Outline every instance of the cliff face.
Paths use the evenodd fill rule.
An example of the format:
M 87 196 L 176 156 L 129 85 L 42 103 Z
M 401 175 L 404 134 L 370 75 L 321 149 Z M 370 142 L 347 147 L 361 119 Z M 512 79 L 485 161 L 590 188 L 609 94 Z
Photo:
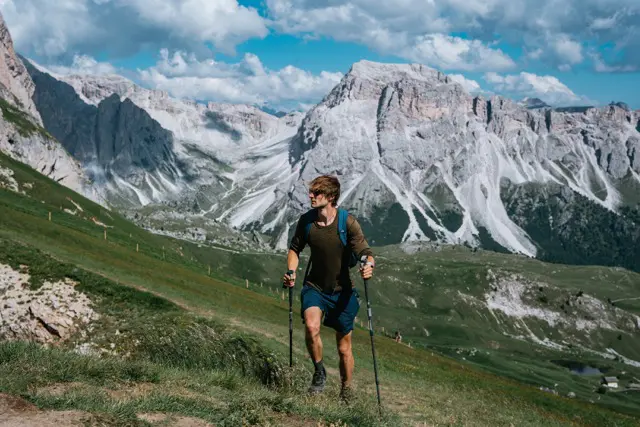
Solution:
M 14 50 L 12 38 L 1 14 L 0 15 L 0 94 L 6 101 L 15 106 L 29 115 L 34 123 L 40 125 L 42 124 L 39 114 L 31 98 L 35 90 L 35 86 L 22 62 L 17 56 Z
M 0 110 L 2 114 L 0 121 L 0 150 L 15 159 L 27 164 L 45 175 L 78 192 L 97 201 L 101 200 L 91 189 L 79 163 L 54 139 L 50 133 L 44 130 L 42 120 L 32 99 L 35 89 L 35 85 L 21 60 L 14 51 L 12 39 L 3 19 L 0 14 Z

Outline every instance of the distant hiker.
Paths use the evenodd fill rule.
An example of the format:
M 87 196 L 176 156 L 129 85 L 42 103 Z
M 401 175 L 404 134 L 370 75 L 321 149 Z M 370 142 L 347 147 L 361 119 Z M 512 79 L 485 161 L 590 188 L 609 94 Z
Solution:
M 315 368 L 309 392 L 315 394 L 323 391 L 326 379 L 326 371 L 323 365 L 323 346 L 320 335 L 321 322 L 324 314 L 324 325 L 336 330 L 336 340 L 340 361 L 341 390 L 340 398 L 348 402 L 352 397 L 352 376 L 354 365 L 352 350 L 352 333 L 355 318 L 360 306 L 358 293 L 349 275 L 349 268 L 354 266 L 362 255 L 367 255 L 367 263 L 359 269 L 362 279 L 372 278 L 374 263 L 374 258 L 357 220 L 343 209 L 336 208 L 340 195 L 340 184 L 337 178 L 326 175 L 313 179 L 309 187 L 309 196 L 312 209 L 300 217 L 288 251 L 287 267 L 293 274 L 285 274 L 283 280 L 286 286 L 294 287 L 296 277 L 295 272 L 298 267 L 300 253 L 308 244 L 311 250 L 311 258 L 301 292 L 301 316 L 305 325 L 305 341 Z
M 399 332 L 400 331 L 396 331 L 395 334 L 395 339 L 396 343 L 401 343 L 402 339 L 402 337 Z

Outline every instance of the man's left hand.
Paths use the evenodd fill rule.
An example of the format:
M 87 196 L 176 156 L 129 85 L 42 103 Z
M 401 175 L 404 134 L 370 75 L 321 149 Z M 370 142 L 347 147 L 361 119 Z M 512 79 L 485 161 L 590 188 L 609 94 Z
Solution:
M 364 266 L 361 266 L 359 270 L 362 278 L 366 280 L 367 279 L 371 278 L 373 276 L 373 272 L 374 266 L 375 265 L 373 257 L 369 256 L 367 259 L 367 264 L 366 262 Z

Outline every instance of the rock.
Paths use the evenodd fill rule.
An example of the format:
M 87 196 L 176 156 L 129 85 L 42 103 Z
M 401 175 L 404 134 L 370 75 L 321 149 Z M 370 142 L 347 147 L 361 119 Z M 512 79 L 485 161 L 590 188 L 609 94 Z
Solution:
M 577 395 L 573 392 L 569 392 L 567 396 L 567 397 L 571 398 L 575 398 L 576 396 Z
M 17 56 L 14 50 L 13 41 L 2 15 L 0 13 L 0 59 L 0 94 L 5 100 L 29 115 L 35 124 L 42 125 L 42 121 L 38 112 L 31 98 L 35 90 L 35 86 L 24 66 L 22 62 Z
M 74 289 L 76 283 L 68 279 L 54 283 L 47 281 L 36 291 L 18 285 L 29 280 L 29 274 L 15 271 L 8 265 L 0 264 L 0 307 L 5 307 L 0 313 L 0 339 L 30 340 L 42 343 L 48 343 L 60 340 L 66 340 L 78 329 L 76 322 L 83 320 L 85 324 L 98 319 L 99 315 L 91 308 L 91 304 L 88 298 Z M 52 300 L 57 304 L 54 308 L 51 304 Z M 73 305 L 73 310 L 68 308 Z

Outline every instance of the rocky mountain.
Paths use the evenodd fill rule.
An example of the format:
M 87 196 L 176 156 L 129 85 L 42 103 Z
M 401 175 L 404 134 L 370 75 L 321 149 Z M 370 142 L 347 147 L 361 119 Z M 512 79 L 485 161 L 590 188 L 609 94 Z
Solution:
M 277 117 L 247 105 L 204 104 L 171 98 L 164 92 L 145 89 L 120 76 L 60 76 L 25 60 L 36 85 L 34 99 L 46 126 L 91 172 L 111 201 L 122 206 L 144 206 L 155 203 L 168 203 L 177 208 L 187 205 L 192 213 L 211 209 L 222 193 L 229 198 L 242 197 L 243 187 L 234 188 L 238 180 L 248 181 L 265 180 L 270 173 L 278 173 L 279 164 L 286 163 L 287 139 L 294 135 L 301 118 L 298 113 Z
M 586 197 L 595 205 L 607 210 L 615 210 L 626 202 L 635 203 L 627 194 L 636 194 L 640 181 L 638 155 L 640 136 L 636 130 L 638 116 L 614 106 L 589 110 L 582 114 L 559 113 L 551 110 L 529 110 L 507 99 L 472 97 L 446 75 L 420 65 L 392 65 L 361 62 L 356 64 L 326 99 L 309 112 L 291 146 L 291 162 L 300 165 L 300 179 L 294 183 L 292 210 L 302 210 L 306 193 L 301 183 L 322 171 L 339 174 L 346 189 L 342 202 L 368 220 L 369 230 L 380 228 L 394 231 L 386 234 L 378 233 L 378 242 L 387 243 L 413 239 L 436 239 L 454 243 L 480 243 L 486 236 L 503 248 L 533 256 L 539 252 L 536 242 L 512 217 L 505 207 L 503 184 L 519 185 L 527 183 L 558 184 Z
M 56 76 L 43 85 L 36 79 L 36 103 L 42 115 L 41 100 L 51 96 L 51 105 L 67 103 L 56 95 L 59 84 L 75 90 L 75 101 L 99 110 L 103 104 L 117 101 L 134 104 L 173 136 L 173 143 L 153 145 L 166 155 L 156 159 L 176 171 L 175 175 L 161 174 L 177 191 L 170 191 L 151 180 L 120 175 L 109 182 L 112 194 L 133 191 L 139 196 L 132 203 L 170 202 L 182 215 L 212 218 L 240 229 L 255 230 L 271 235 L 273 245 L 284 249 L 299 214 L 308 209 L 306 183 L 322 172 L 338 175 L 343 186 L 341 204 L 358 216 L 372 244 L 391 244 L 403 241 L 429 240 L 486 247 L 552 259 L 558 254 L 558 235 L 579 246 L 576 231 L 589 209 L 589 228 L 603 220 L 616 231 L 602 230 L 600 247 L 629 252 L 622 265 L 640 268 L 627 258 L 637 253 L 627 248 L 637 246 L 638 221 L 634 221 L 640 187 L 640 115 L 614 104 L 601 108 L 564 109 L 534 108 L 497 96 L 487 99 L 470 95 L 447 75 L 425 66 L 413 64 L 385 64 L 363 61 L 356 63 L 337 86 L 303 117 L 293 114 L 278 118 L 254 107 L 240 105 L 204 104 L 170 98 L 165 92 L 146 90 L 119 76 Z M 122 161 L 133 171 L 155 171 L 154 166 L 133 163 L 135 150 Z M 593 254 L 582 251 L 573 262 L 592 262 Z M 64 141 L 69 138 L 54 128 L 50 131 Z M 623 256 L 599 256 L 605 263 Z M 549 231 L 544 239 L 536 231 L 543 227 Z M 626 232 L 626 246 L 615 243 L 623 238 Z M 131 131 L 131 143 L 140 143 Z
M 0 14 L 0 109 L 1 113 L 0 126 L 0 150 L 13 158 L 29 165 L 40 172 L 74 190 L 98 201 L 100 197 L 91 189 L 80 164 L 42 127 L 43 123 L 36 107 L 31 98 L 35 89 L 35 85 L 20 59 L 15 53 L 11 36 Z
M 550 105 L 549 105 L 540 99 L 538 98 L 532 98 L 526 97 L 520 101 L 519 104 L 527 108 L 531 109 L 546 108 L 550 108 Z

